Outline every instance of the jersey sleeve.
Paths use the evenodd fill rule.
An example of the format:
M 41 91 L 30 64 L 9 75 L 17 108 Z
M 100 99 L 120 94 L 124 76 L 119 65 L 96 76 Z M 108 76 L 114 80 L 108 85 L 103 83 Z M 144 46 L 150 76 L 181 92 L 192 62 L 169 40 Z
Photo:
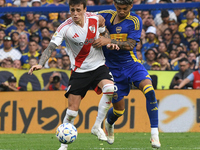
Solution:
M 142 30 L 142 25 L 143 27 L 142 23 L 142 19 L 138 16 L 133 16 L 130 22 L 131 22 L 129 26 L 129 30 L 128 34 L 127 39 L 129 38 L 134 40 L 138 42 L 140 41 L 141 34 Z

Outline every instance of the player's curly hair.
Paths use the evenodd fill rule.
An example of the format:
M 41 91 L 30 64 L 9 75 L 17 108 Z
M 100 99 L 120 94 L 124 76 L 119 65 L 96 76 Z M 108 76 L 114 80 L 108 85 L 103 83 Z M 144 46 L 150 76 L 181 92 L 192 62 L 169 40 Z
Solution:
M 133 0 L 115 0 L 113 1 L 117 4 L 126 5 L 131 5 L 133 2 Z
M 84 9 L 86 6 L 86 0 L 70 0 L 69 2 L 69 6 L 73 5 L 82 4 L 83 4 Z

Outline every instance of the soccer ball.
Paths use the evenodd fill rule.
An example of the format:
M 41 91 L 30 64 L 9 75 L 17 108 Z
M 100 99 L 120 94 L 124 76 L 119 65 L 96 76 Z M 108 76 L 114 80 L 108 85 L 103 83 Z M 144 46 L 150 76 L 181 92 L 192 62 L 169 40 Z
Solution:
M 57 129 L 56 132 L 56 136 L 59 141 L 64 144 L 69 144 L 75 141 L 77 137 L 77 130 L 75 126 L 69 123 L 65 123 L 61 124 Z

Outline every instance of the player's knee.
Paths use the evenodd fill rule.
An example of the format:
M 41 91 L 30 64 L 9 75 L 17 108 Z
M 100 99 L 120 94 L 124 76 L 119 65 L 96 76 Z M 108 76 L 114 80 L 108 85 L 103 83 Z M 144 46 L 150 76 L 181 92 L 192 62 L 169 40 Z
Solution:
M 124 113 L 125 109 L 123 110 L 117 110 L 113 108 L 113 112 L 116 116 L 121 117 Z
M 112 84 L 107 84 L 103 86 L 102 90 L 103 94 L 104 94 L 109 97 L 112 97 L 114 92 L 114 85 Z
M 155 101 L 156 100 L 155 95 L 155 93 L 154 89 L 152 85 L 146 85 L 143 89 L 143 93 L 144 93 L 146 98 L 148 99 L 146 100 L 150 100 Z

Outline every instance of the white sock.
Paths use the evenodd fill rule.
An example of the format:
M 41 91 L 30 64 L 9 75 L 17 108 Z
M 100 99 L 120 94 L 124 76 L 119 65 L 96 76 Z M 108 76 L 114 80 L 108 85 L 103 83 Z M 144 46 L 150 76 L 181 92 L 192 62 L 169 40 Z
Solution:
M 77 115 L 78 115 L 78 111 L 74 111 L 74 110 L 67 109 L 66 114 L 63 120 L 63 123 L 69 123 L 74 124 L 74 121 Z
M 100 128 L 103 121 L 107 113 L 107 111 L 108 111 L 112 100 L 112 96 L 114 91 L 114 85 L 112 84 L 108 84 L 104 85 L 104 86 L 102 90 L 103 94 L 103 95 L 99 103 L 98 108 L 98 112 L 96 120 L 94 126 L 98 126 L 96 127 Z
M 151 135 L 159 135 L 158 128 L 151 128 Z

